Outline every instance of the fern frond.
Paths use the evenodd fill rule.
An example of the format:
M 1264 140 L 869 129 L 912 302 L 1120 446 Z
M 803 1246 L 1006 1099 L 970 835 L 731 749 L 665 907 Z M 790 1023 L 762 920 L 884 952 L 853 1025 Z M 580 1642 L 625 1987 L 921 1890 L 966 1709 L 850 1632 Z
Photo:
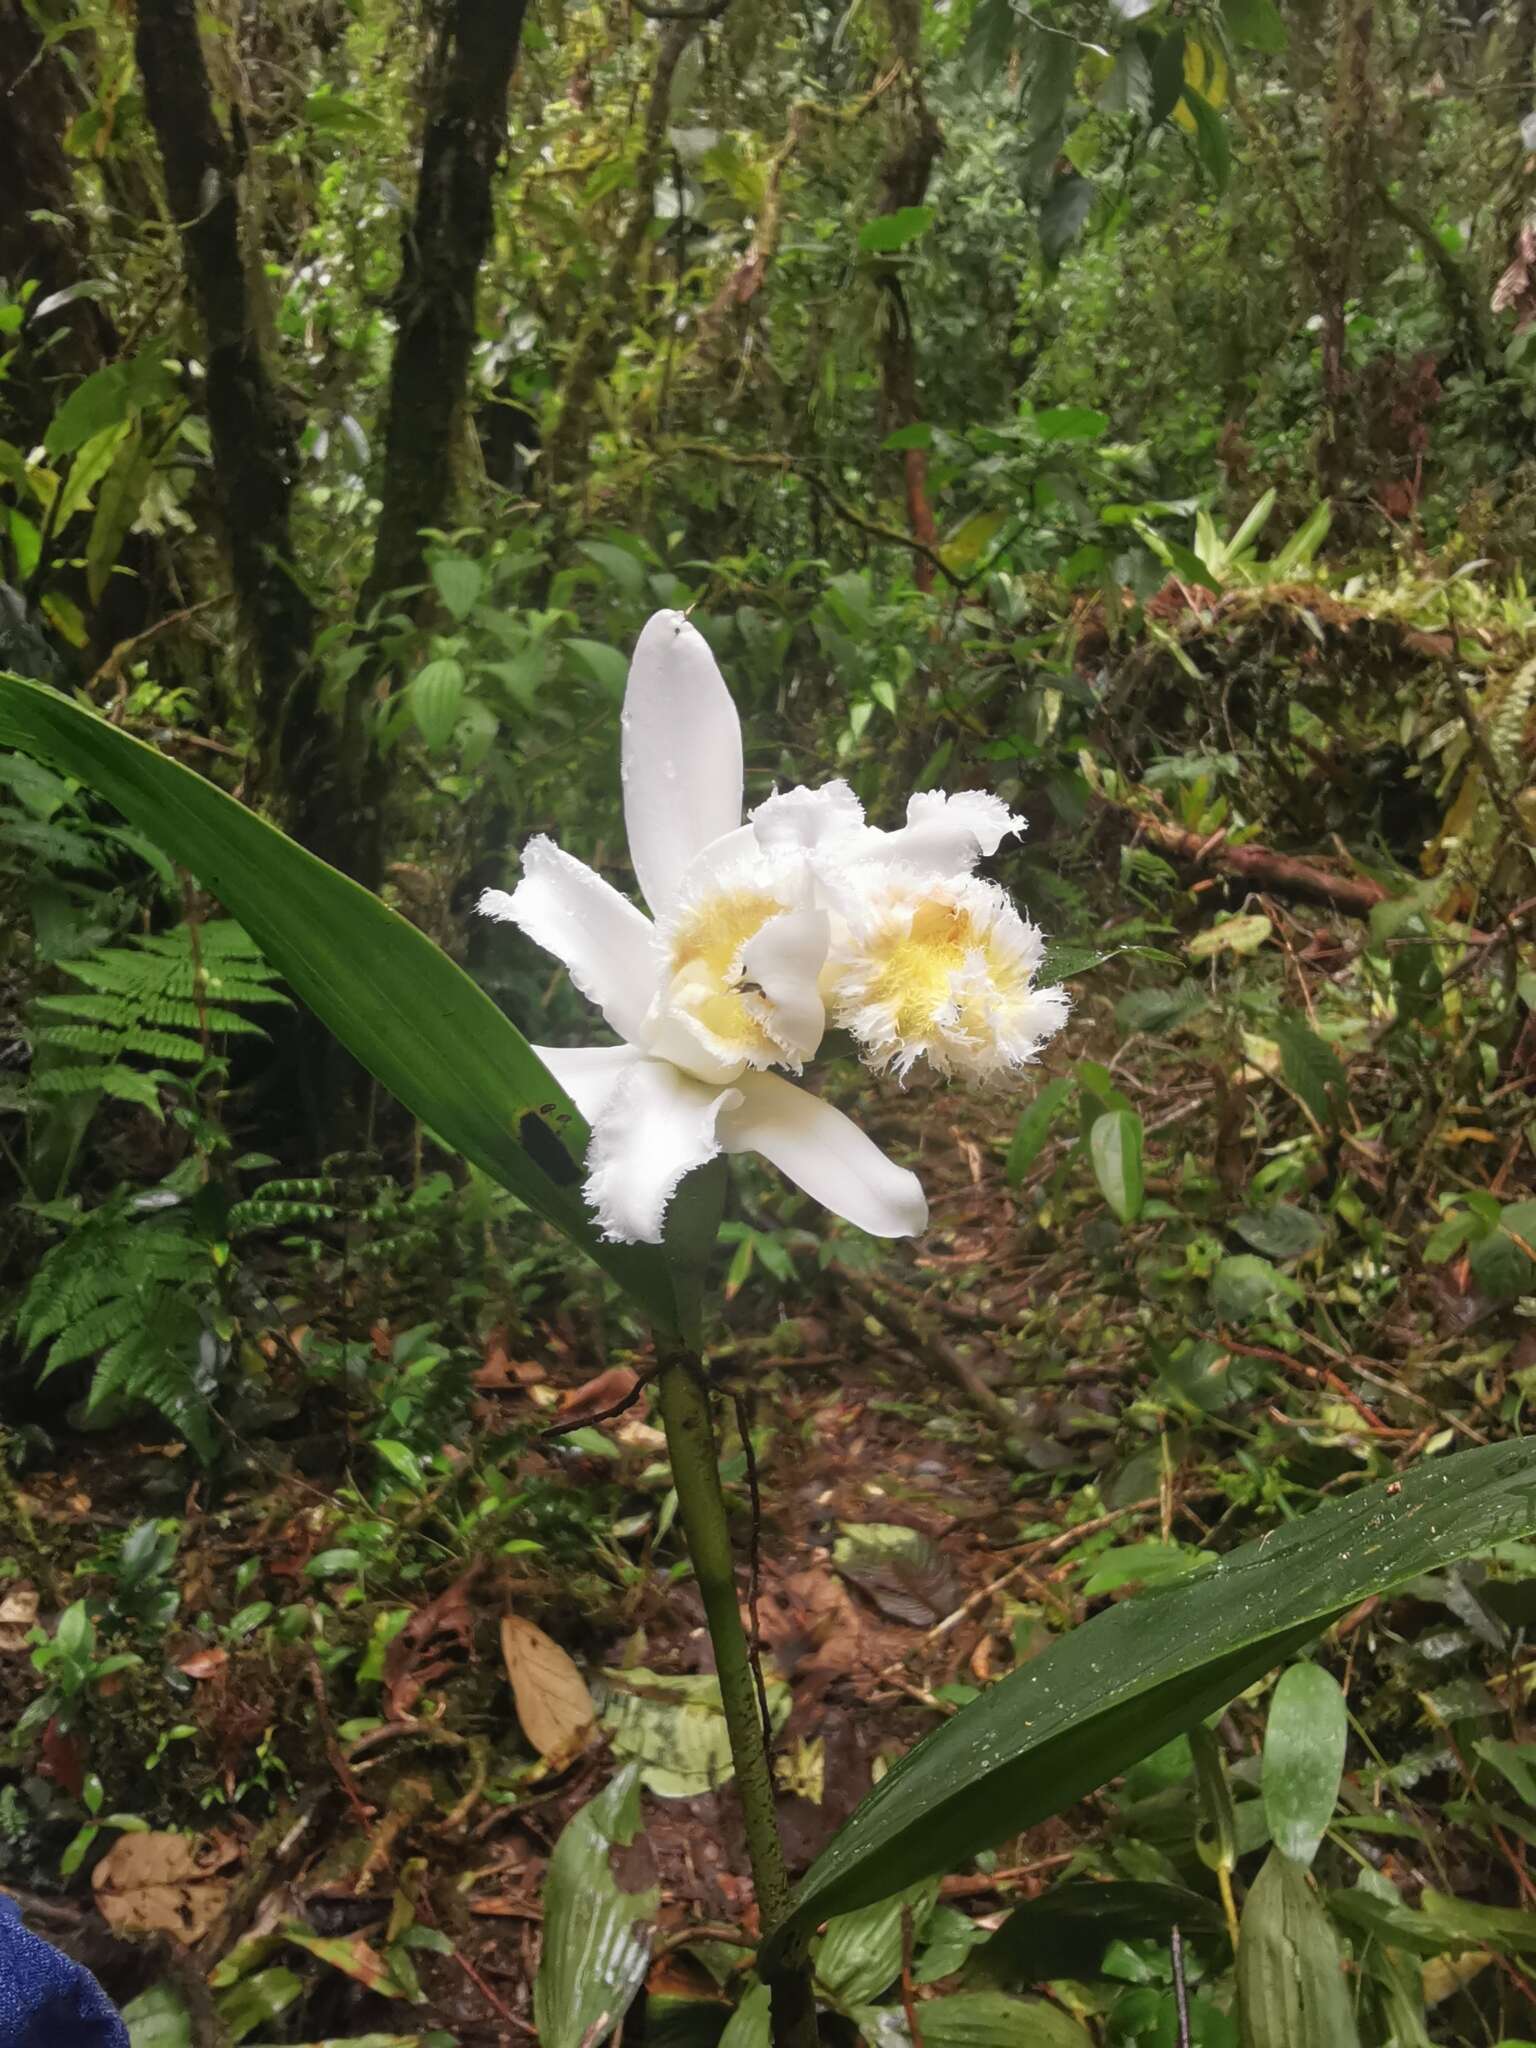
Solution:
M 193 1304 L 186 1297 L 163 1290 L 134 1327 L 103 1352 L 87 1399 L 87 1413 L 93 1415 L 121 1403 L 144 1403 L 154 1407 L 193 1447 L 205 1463 L 212 1463 L 217 1452 L 208 1399 L 213 1389 L 207 1382 L 201 1355 L 204 1326 Z
M 94 1356 L 97 1362 L 87 1405 L 93 1413 L 117 1403 L 153 1405 L 206 1459 L 212 1459 L 214 1446 L 209 1404 L 213 1378 L 202 1354 L 213 1268 L 210 1245 L 176 1215 L 135 1209 L 135 1198 L 120 1194 L 86 1217 L 41 1260 L 15 1318 L 18 1334 L 29 1351 L 49 1346 L 39 1378 Z
M 33 1086 L 36 1093 L 44 1098 L 57 1099 L 104 1093 L 147 1109 L 158 1119 L 163 1119 L 157 1083 L 152 1076 L 131 1069 L 94 1065 L 51 1068 L 34 1076 Z

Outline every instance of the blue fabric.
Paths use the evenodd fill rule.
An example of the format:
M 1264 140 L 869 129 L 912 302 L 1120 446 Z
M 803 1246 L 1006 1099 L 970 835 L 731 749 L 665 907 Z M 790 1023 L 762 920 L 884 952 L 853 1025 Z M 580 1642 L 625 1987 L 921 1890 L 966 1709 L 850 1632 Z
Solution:
M 125 2024 L 90 1973 L 23 1925 L 15 1901 L 0 1893 L 0 2048 L 130 2048 Z

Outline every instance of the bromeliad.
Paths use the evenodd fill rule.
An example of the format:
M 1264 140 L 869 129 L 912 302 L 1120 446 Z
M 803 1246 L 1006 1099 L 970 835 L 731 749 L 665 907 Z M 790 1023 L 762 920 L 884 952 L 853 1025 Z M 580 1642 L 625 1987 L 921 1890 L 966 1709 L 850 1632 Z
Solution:
M 585 1194 L 609 1238 L 660 1243 L 667 1203 L 685 1175 L 719 1153 L 759 1152 L 826 1207 L 874 1235 L 913 1235 L 926 1227 L 927 1205 L 916 1176 L 895 1164 L 839 1110 L 791 1081 L 819 1049 L 831 1011 L 871 1064 L 905 1073 L 925 1054 L 939 1070 L 992 1079 L 1030 1059 L 1067 1014 L 1060 991 L 1035 988 L 1041 940 L 996 887 L 970 871 L 1022 822 L 987 793 L 914 796 L 905 828 L 888 833 L 866 826 L 859 801 L 844 782 L 777 793 L 743 821 L 743 748 L 737 711 L 704 639 L 679 612 L 658 612 L 637 642 L 622 714 L 622 783 L 631 861 L 654 922 L 592 870 L 541 835 L 527 845 L 517 889 L 484 893 L 480 910 L 511 922 L 561 961 L 622 1042 L 611 1046 L 536 1049 L 592 1126 Z

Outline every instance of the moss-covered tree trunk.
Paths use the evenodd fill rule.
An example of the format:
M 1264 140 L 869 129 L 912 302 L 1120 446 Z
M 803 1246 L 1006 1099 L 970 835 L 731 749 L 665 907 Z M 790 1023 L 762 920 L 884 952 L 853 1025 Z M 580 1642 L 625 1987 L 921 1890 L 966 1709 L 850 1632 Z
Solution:
M 382 509 L 362 606 L 365 618 L 387 595 L 422 578 L 422 529 L 441 523 L 452 491 L 451 449 L 465 397 L 476 324 L 477 278 L 492 234 L 494 174 L 506 144 L 508 91 L 519 45 L 526 0 L 439 0 L 432 12 L 432 41 L 424 82 L 426 119 L 414 207 L 403 237 L 401 276 L 393 299 L 398 331 L 386 405 L 382 455 Z
M 304 843 L 338 866 L 350 868 L 353 837 L 343 802 L 336 735 L 320 713 L 318 672 L 312 653 L 317 614 L 292 559 L 291 508 L 297 458 L 294 427 L 262 350 L 243 243 L 239 152 L 218 118 L 200 38 L 196 0 L 138 0 L 136 53 L 163 167 L 166 195 L 181 242 L 185 275 L 201 326 L 205 360 L 205 393 L 216 495 L 238 611 L 257 674 L 255 717 L 256 753 L 249 784 Z

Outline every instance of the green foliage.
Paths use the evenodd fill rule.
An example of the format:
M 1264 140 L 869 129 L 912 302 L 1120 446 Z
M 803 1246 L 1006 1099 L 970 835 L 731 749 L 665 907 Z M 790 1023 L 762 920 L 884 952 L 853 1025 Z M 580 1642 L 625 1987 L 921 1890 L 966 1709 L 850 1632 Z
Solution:
M 220 1061 L 217 1048 L 230 1037 L 261 1032 L 247 1008 L 285 1002 L 274 974 L 246 933 L 230 919 L 184 924 L 165 934 L 143 936 L 60 963 L 63 974 L 80 985 L 77 990 L 37 996 L 32 1007 L 33 1089 L 42 1100 L 103 1094 L 162 1115 L 161 1089 L 166 1082 L 192 1084 Z
M 42 1376 L 87 1359 L 95 1360 L 87 1413 L 94 1418 L 117 1416 L 140 1403 L 152 1406 L 211 1463 L 217 1442 L 210 1412 L 221 1352 L 220 1340 L 203 1312 L 213 1292 L 212 1248 L 186 1219 L 125 1194 L 91 1212 L 43 1258 L 23 1298 L 17 1316 L 18 1337 L 29 1350 L 45 1350 Z

